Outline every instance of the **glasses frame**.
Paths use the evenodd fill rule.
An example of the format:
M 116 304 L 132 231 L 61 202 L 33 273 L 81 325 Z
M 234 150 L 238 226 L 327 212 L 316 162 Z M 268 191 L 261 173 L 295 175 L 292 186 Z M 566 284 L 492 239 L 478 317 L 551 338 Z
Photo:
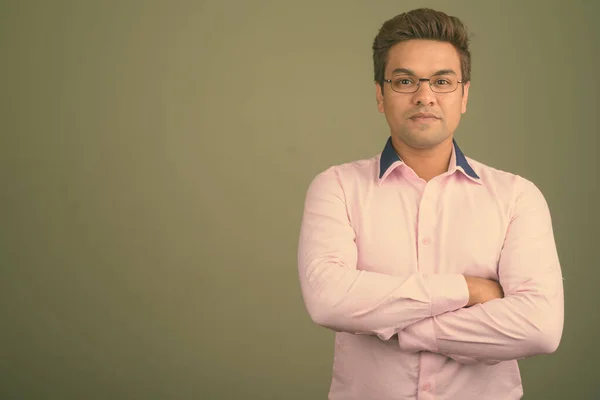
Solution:
M 421 83 L 427 81 L 432 92 L 442 94 L 451 93 L 455 92 L 459 85 L 460 84 L 464 84 L 464 81 L 461 80 L 457 81 L 457 85 L 453 90 L 446 92 L 442 92 L 434 90 L 432 83 L 433 78 L 442 75 L 433 75 L 429 78 L 417 78 L 417 83 L 414 91 L 406 92 L 399 92 L 393 88 L 392 79 L 383 79 L 383 83 L 389 83 L 392 90 L 397 93 L 405 94 L 409 94 L 416 93 L 420 89 Z M 404 76 L 411 76 L 409 75 L 401 75 Z

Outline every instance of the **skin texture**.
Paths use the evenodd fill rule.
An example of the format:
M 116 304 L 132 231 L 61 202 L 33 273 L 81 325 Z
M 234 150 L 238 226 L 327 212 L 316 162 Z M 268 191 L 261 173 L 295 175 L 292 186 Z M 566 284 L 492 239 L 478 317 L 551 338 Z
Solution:
M 488 279 L 476 277 L 466 276 L 465 277 L 469 291 L 469 300 L 466 306 L 467 308 L 475 304 L 482 303 L 495 299 L 504 297 L 503 289 L 498 282 Z

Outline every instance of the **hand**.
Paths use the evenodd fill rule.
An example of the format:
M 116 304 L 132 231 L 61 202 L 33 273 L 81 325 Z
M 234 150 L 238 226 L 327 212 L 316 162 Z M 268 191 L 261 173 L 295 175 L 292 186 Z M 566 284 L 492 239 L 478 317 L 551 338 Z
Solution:
M 500 284 L 493 280 L 470 276 L 465 276 L 469 292 L 469 300 L 466 307 L 469 307 L 475 304 L 484 303 L 491 300 L 505 297 L 504 296 L 504 292 Z

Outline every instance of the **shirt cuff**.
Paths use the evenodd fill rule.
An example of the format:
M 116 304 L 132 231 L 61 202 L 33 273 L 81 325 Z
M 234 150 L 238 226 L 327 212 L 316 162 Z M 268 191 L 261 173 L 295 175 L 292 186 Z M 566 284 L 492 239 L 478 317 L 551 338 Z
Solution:
M 436 316 L 448 312 L 457 310 L 467 305 L 469 300 L 469 291 L 465 277 L 461 274 L 437 274 L 429 276 L 429 281 L 431 293 L 431 316 Z
M 438 353 L 437 343 L 435 335 L 434 321 L 434 317 L 429 317 L 421 321 L 411 325 L 398 332 L 398 336 L 399 346 L 402 351 L 409 352 L 429 351 L 428 352 Z

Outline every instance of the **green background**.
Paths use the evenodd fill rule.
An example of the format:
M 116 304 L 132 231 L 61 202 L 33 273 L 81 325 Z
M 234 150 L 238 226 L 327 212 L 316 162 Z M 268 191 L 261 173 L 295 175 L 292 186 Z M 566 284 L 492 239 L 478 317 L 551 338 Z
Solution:
M 562 343 L 556 354 L 521 361 L 526 399 L 600 399 L 599 352 L 599 180 L 598 176 L 600 69 L 600 1 L 239 1 L 22 1 L 0 1 L 0 399 L 325 399 L 331 378 L 333 333 L 313 325 L 305 311 L 297 278 L 296 250 L 305 192 L 314 175 L 331 165 L 372 156 L 380 152 L 389 133 L 383 116 L 377 112 L 372 74 L 371 43 L 383 21 L 401 12 L 426 5 L 460 17 L 472 31 L 473 70 L 469 106 L 455 137 L 468 157 L 531 179 L 542 189 L 550 206 L 565 280 L 566 318 Z

